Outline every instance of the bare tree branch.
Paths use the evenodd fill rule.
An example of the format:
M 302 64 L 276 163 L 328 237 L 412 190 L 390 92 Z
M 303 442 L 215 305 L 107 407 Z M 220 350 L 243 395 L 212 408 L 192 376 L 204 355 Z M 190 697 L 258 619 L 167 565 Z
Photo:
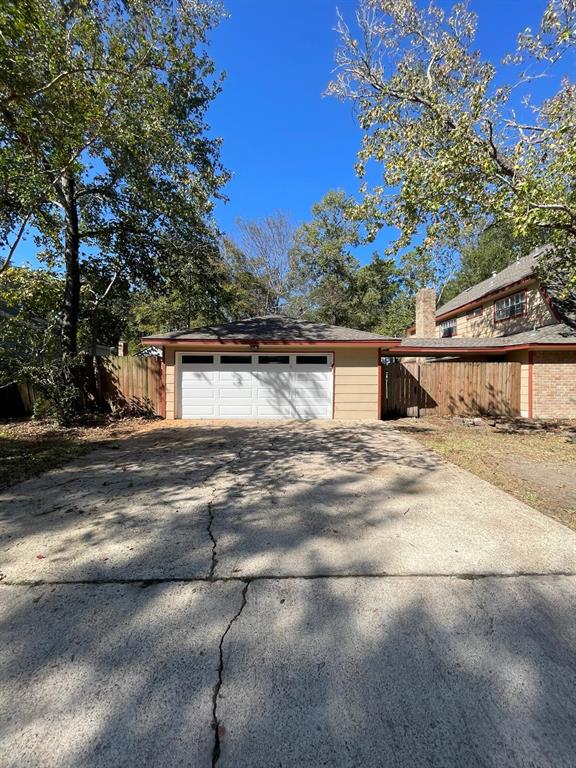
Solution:
M 30 219 L 32 215 L 29 213 L 22 221 L 16 235 L 15 239 L 9 249 L 8 253 L 5 257 L 0 265 L 0 274 L 2 274 L 9 266 Z

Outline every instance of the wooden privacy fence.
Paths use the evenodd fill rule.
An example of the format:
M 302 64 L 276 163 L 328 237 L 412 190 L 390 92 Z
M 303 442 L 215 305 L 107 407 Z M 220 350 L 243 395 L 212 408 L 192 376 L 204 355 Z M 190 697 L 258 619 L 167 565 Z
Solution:
M 412 362 L 387 364 L 383 366 L 382 385 L 382 414 L 383 418 L 398 416 L 451 415 L 494 415 L 514 417 L 520 415 L 520 376 L 521 364 L 517 362 L 446 362 L 439 361 L 422 363 Z
M 113 410 L 122 410 L 128 413 L 153 413 L 159 416 L 163 415 L 163 394 L 162 361 L 157 357 L 127 357 L 104 357 L 98 358 L 98 379 L 97 386 L 100 396 L 107 402 Z

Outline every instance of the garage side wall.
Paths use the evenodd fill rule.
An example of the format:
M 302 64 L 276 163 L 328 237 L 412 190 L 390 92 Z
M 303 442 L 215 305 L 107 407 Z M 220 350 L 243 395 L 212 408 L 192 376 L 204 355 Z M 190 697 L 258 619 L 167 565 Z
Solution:
M 334 418 L 342 420 L 351 419 L 378 419 L 380 414 L 379 393 L 379 350 L 374 348 L 344 348 L 335 350 L 334 412 Z
M 165 362 L 166 410 L 166 419 L 175 419 L 176 386 L 175 375 L 175 348 L 165 347 Z
M 336 348 L 328 346 L 310 346 L 294 347 L 262 345 L 259 349 L 263 352 L 287 351 L 294 352 L 330 352 L 334 354 L 335 365 L 334 374 L 334 418 L 341 420 L 353 419 L 366 420 L 378 419 L 380 411 L 379 398 L 379 353 L 377 348 Z M 175 347 L 165 347 L 166 380 L 166 419 L 176 418 L 175 408 L 176 398 Z M 208 352 L 241 351 L 249 348 L 236 345 L 230 347 L 202 345 L 204 346 L 177 347 L 178 351 L 203 351 Z

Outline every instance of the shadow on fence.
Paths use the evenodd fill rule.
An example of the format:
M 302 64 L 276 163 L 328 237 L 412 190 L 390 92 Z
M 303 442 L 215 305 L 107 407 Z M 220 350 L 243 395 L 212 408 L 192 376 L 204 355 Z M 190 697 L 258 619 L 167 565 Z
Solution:
M 95 383 L 98 397 L 112 412 L 120 415 L 141 416 L 161 416 L 163 399 L 162 362 L 158 357 L 125 357 L 98 357 L 95 375 Z
M 382 410 L 383 419 L 406 416 L 449 415 L 501 416 L 511 418 L 520 416 L 520 377 L 521 365 L 517 362 L 448 362 L 440 361 L 428 363 L 408 362 L 383 365 Z

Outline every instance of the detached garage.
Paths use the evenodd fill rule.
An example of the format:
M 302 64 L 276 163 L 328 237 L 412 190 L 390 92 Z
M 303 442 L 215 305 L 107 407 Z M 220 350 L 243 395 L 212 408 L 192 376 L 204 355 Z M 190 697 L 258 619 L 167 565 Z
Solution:
M 391 342 L 390 338 L 352 329 L 309 322 L 278 316 L 270 316 L 146 337 L 142 340 L 143 344 L 161 346 L 164 352 L 166 401 L 165 414 L 168 419 L 380 419 L 380 346 Z

